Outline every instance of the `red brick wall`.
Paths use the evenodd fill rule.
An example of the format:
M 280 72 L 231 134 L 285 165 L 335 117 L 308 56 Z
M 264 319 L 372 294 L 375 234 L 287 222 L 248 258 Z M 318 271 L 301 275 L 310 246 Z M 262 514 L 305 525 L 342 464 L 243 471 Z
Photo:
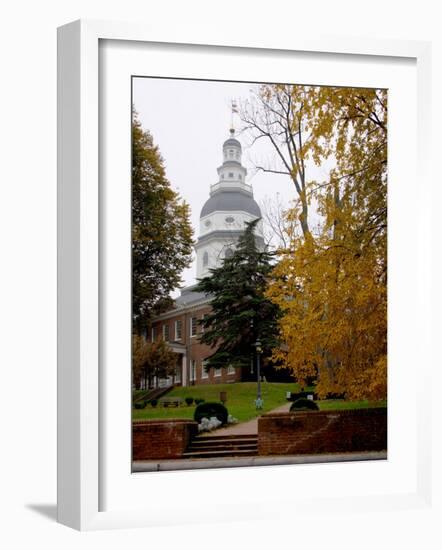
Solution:
M 366 409 L 335 411 L 320 411 L 289 413 L 271 413 L 261 416 L 258 420 L 258 455 L 274 455 L 308 454 L 325 453 L 373 451 L 387 450 L 387 408 L 373 408 Z
M 192 437 L 197 434 L 197 423 L 192 421 L 179 419 L 167 419 L 163 420 L 145 420 L 133 422 L 132 431 L 133 438 L 132 443 L 133 460 L 175 459 L 181 457 Z

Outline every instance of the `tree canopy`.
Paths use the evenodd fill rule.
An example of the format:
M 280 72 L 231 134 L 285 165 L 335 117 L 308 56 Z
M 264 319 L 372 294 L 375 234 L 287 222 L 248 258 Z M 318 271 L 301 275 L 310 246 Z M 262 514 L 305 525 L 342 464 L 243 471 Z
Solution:
M 150 318 L 168 307 L 171 303 L 170 292 L 180 285 L 182 270 L 190 265 L 193 245 L 189 206 L 172 188 L 166 176 L 163 159 L 150 133 L 142 128 L 134 111 L 132 129 L 132 288 L 133 325 L 136 332 L 142 331 L 143 327 Z
M 259 92 L 260 110 L 243 117 L 246 125 L 257 136 L 270 140 L 274 146 L 280 168 L 264 170 L 285 173 L 294 181 L 297 204 L 286 212 L 287 221 L 299 224 L 301 232 L 291 230 L 288 235 L 289 247 L 280 250 L 280 258 L 272 273 L 272 278 L 266 296 L 281 308 L 282 314 L 279 324 L 282 345 L 274 351 L 273 357 L 291 369 L 301 382 L 311 375 L 318 375 L 318 393 L 341 392 L 352 398 L 386 397 L 387 378 L 387 92 L 383 90 L 347 88 L 265 85 Z M 319 182 L 309 179 L 307 160 L 320 166 L 328 166 L 324 180 Z M 316 210 L 317 222 L 313 231 L 309 223 L 308 212 L 313 203 Z
M 147 342 L 143 336 L 134 334 L 132 342 L 133 374 L 133 380 L 136 387 L 140 386 L 141 380 L 144 380 L 145 387 L 151 387 L 153 378 L 156 377 L 156 383 L 160 379 L 174 374 L 176 366 L 176 355 L 167 345 L 162 339 L 155 342 Z

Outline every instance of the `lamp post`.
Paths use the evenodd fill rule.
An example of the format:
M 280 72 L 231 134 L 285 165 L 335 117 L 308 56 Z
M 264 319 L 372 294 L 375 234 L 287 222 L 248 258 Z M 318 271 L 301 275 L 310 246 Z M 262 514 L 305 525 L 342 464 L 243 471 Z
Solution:
M 254 361 L 253 352 L 251 355 L 251 365 L 250 374 L 254 374 Z M 253 326 L 254 328 L 253 317 L 250 321 L 250 328 L 252 335 L 253 333 Z
M 260 356 L 262 352 L 262 349 L 260 340 L 256 340 L 255 346 L 257 358 L 257 397 L 255 402 L 256 408 L 257 409 L 262 409 L 263 407 L 263 402 L 261 392 L 261 385 L 260 362 Z

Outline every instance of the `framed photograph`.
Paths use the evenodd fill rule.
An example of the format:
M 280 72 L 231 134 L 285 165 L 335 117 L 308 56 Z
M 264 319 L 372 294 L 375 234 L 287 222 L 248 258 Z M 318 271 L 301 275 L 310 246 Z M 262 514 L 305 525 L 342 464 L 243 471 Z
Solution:
M 209 521 L 247 519 L 284 513 L 272 505 L 283 502 L 288 515 L 332 505 L 346 513 L 350 505 L 363 510 L 426 506 L 430 499 L 431 475 L 427 421 L 430 411 L 423 384 L 416 386 L 414 367 L 419 361 L 421 379 L 429 383 L 428 349 L 428 256 L 422 253 L 431 188 L 427 176 L 429 45 L 422 43 L 333 39 L 265 45 L 261 42 L 201 44 L 184 37 L 157 36 L 136 25 L 80 21 L 59 28 L 59 308 L 58 521 L 81 530 Z M 217 496 L 212 508 L 197 504 Z M 419 229 L 410 230 L 411 215 Z
M 387 458 L 387 275 L 388 89 L 160 78 L 132 76 L 132 302 L 133 470 L 142 471 L 270 465 L 307 461 L 379 460 Z M 216 178 L 209 185 L 210 163 Z

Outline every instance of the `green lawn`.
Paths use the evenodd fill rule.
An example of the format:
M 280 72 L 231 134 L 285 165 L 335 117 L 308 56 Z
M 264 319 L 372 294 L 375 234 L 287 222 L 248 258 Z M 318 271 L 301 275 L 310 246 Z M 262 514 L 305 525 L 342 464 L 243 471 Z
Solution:
M 317 401 L 320 410 L 331 410 L 360 409 L 378 407 L 387 407 L 387 400 L 373 401 L 362 400 L 358 401 L 332 400 L 325 400 L 323 401 Z
M 227 399 L 226 406 L 229 412 L 241 422 L 249 420 L 261 414 L 287 403 L 286 398 L 286 391 L 296 392 L 300 391 L 299 385 L 295 383 L 262 383 L 262 395 L 264 402 L 264 408 L 260 411 L 256 411 L 254 402 L 256 398 L 256 382 L 245 382 L 241 383 L 206 385 L 187 387 L 175 387 L 167 396 L 202 398 L 206 401 L 219 401 L 219 395 L 221 391 L 227 391 Z M 154 408 L 148 404 L 145 409 L 133 409 L 133 419 L 174 418 L 184 418 L 193 419 L 195 405 L 176 407 L 163 407 L 159 405 Z M 328 401 L 317 401 L 321 410 L 364 408 L 375 406 L 386 406 L 386 402 L 379 402 L 357 401 L 351 402 L 339 400 L 332 400 Z
M 226 406 L 230 414 L 240 421 L 249 420 L 257 416 L 254 402 L 256 398 L 256 383 L 252 382 L 206 385 L 186 387 L 175 387 L 167 396 L 202 398 L 206 401 L 214 401 L 219 402 L 219 396 L 221 391 L 227 392 L 227 399 Z M 263 413 L 286 403 L 286 391 L 296 392 L 300 390 L 298 384 L 292 383 L 273 383 L 267 382 L 261 384 L 264 403 Z M 133 409 L 133 418 L 186 418 L 193 419 L 195 405 L 165 408 L 159 405 L 154 409 L 148 404 L 145 409 Z
M 133 399 L 134 401 L 138 398 L 147 393 L 146 390 L 134 390 L 133 393 Z

